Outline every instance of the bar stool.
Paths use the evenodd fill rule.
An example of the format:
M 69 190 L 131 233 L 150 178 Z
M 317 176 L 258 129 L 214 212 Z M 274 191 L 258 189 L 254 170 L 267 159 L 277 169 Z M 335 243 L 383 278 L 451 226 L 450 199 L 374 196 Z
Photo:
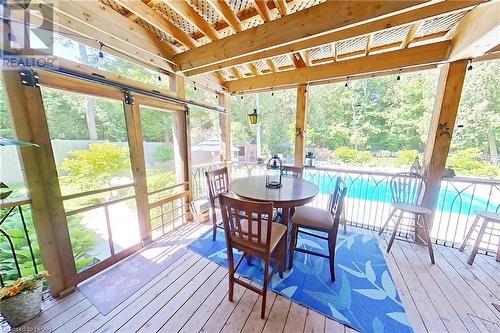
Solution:
M 493 233 L 493 229 L 495 225 L 500 225 L 500 212 L 484 211 L 475 211 L 476 217 L 463 242 L 459 249 L 462 253 L 470 238 L 472 233 L 476 228 L 482 218 L 481 225 L 471 253 L 467 262 L 471 265 L 473 264 L 475 257 L 477 253 L 480 248 L 480 244 L 482 240 L 489 223 L 491 226 L 491 234 Z M 500 261 L 500 240 L 499 238 L 496 257 L 496 261 Z

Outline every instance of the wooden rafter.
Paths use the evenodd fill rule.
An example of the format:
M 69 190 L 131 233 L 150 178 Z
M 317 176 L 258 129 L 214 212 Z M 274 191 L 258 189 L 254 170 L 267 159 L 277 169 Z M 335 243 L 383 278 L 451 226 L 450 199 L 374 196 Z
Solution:
M 238 17 L 224 0 L 207 0 L 211 7 L 218 12 L 232 29 L 236 32 L 240 32 L 244 30 L 243 24 Z
M 189 76 L 212 71 L 233 66 L 238 64 L 251 62 L 260 59 L 266 59 L 306 49 L 310 49 L 322 45 L 373 33 L 396 27 L 417 22 L 424 19 L 455 12 L 471 8 L 485 1 L 481 0 L 473 0 L 471 1 L 448 1 L 433 3 L 391 15 L 387 15 L 381 18 L 357 25 L 355 29 L 345 28 L 317 36 L 299 40 L 285 45 L 271 47 L 263 50 L 261 49 L 250 54 L 242 55 L 232 58 L 226 58 L 215 54 L 211 54 L 208 63 L 197 69 L 183 70 Z M 184 53 L 182 57 L 189 58 L 195 54 Z M 295 13 L 281 19 L 288 19 L 298 13 Z M 257 33 L 254 28 L 246 31 L 253 30 L 253 34 Z M 279 19 L 269 23 L 276 24 Z M 264 25 L 256 28 L 263 28 L 268 26 Z M 202 50 L 197 50 L 196 53 L 200 52 Z M 208 49 L 205 50 L 210 53 Z
M 417 33 L 420 29 L 424 22 L 424 20 L 422 20 L 411 25 L 410 29 L 401 44 L 401 48 L 407 48 L 413 40 L 414 40 Z
M 277 7 L 281 17 L 288 15 L 290 12 L 289 8 L 286 2 L 286 0 L 274 0 L 274 4 L 275 3 Z
M 119 4 L 125 8 L 167 35 L 171 36 L 175 39 L 189 48 L 195 48 L 200 45 L 197 41 L 188 34 L 163 17 L 161 14 L 149 7 L 140 0 L 114 0 Z
M 174 1 L 165 1 L 164 3 L 169 7 L 176 12 L 187 21 L 193 25 L 211 40 L 214 41 L 220 39 L 220 35 L 199 13 L 184 0 L 176 0 Z
M 368 55 L 371 49 L 371 46 L 373 38 L 373 34 L 369 34 L 367 38 L 367 41 L 365 49 L 365 55 Z
M 265 23 L 270 22 L 272 19 L 272 14 L 268 6 L 267 5 L 265 0 L 254 0 L 255 7 L 257 10 L 259 14 Z
M 225 85 L 230 92 L 235 92 L 264 89 L 272 87 L 292 86 L 298 84 L 324 80 L 340 77 L 352 76 L 391 70 L 395 68 L 413 67 L 441 62 L 448 58 L 450 41 L 443 41 L 441 42 L 409 48 L 392 51 L 381 54 L 376 54 L 349 60 L 340 61 L 323 65 L 300 68 L 293 71 L 289 71 L 249 78 L 226 82 Z
M 84 6 L 76 1 L 64 1 L 53 7 L 48 7 L 41 3 L 31 3 L 29 12 L 31 23 L 36 18 L 46 21 L 53 17 L 52 23 L 62 31 L 80 36 L 88 40 L 87 45 L 96 40 L 103 43 L 109 48 L 117 50 L 126 56 L 141 62 L 161 68 L 168 71 L 174 71 L 170 63 L 173 53 L 178 51 L 171 44 L 165 43 L 145 29 L 137 24 L 128 20 L 124 17 L 105 5 L 96 0 L 86 2 Z M 12 11 L 12 15 L 24 15 L 23 11 Z M 51 15 L 42 15 L 47 10 L 51 11 Z
M 233 76 L 234 76 L 239 79 L 243 79 L 244 77 L 244 76 L 241 72 L 237 67 L 233 67 L 229 69 L 229 70 Z
M 275 73 L 278 72 L 278 69 L 276 65 L 272 59 L 266 59 L 266 63 L 270 69 L 271 71 L 271 72 Z
M 493 1 L 477 7 L 464 16 L 461 20 L 450 32 L 447 37 L 452 39 L 450 55 L 450 60 L 472 58 L 483 54 L 500 44 L 500 1 Z

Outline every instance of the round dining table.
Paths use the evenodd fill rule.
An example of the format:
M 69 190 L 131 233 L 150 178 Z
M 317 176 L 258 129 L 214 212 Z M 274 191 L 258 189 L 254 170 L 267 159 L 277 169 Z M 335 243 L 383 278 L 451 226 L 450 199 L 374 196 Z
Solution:
M 266 176 L 251 176 L 232 180 L 231 185 L 231 192 L 245 199 L 256 201 L 268 202 L 272 202 L 275 208 L 280 208 L 282 212 L 282 221 L 287 227 L 289 236 L 290 226 L 290 213 L 292 208 L 305 205 L 313 200 L 319 192 L 318 186 L 311 182 L 301 178 L 289 177 L 282 177 L 282 187 L 277 189 L 266 188 Z M 287 243 L 286 253 L 289 247 Z M 288 258 L 287 252 L 285 257 Z

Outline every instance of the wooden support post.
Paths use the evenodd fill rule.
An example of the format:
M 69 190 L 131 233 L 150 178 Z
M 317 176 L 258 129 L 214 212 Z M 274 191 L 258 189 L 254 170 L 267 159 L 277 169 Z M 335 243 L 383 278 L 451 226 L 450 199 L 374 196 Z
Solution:
M 226 167 L 228 168 L 229 175 L 231 175 L 231 170 L 232 152 L 230 124 L 230 116 L 229 99 L 229 95 L 223 93 L 219 93 L 219 105 L 226 109 L 226 114 L 219 114 L 220 135 L 221 141 L 221 155 Z
M 305 157 L 305 139 L 306 117 L 308 101 L 308 84 L 302 84 L 297 87 L 297 98 L 296 105 L 297 103 L 296 114 L 295 153 L 295 166 L 303 166 Z
M 41 92 L 39 87 L 24 86 L 20 81 L 20 73 L 16 70 L 7 70 L 2 72 L 16 139 L 36 143 L 40 147 L 26 147 L 19 149 L 25 180 L 31 199 L 32 214 L 43 264 L 46 270 L 50 273 L 49 284 L 52 295 L 56 296 L 77 285 L 77 274 L 73 255 L 71 242 L 58 179 Z
M 189 111 L 187 108 L 186 111 L 178 111 L 174 113 L 173 130 L 174 152 L 176 175 L 178 183 L 187 182 L 189 183 L 187 190 L 189 191 L 188 200 L 190 202 L 193 198 L 193 188 L 191 164 L 191 149 L 190 136 L 189 115 Z M 185 99 L 185 82 L 184 78 L 176 75 L 177 76 L 170 76 L 170 90 L 177 93 L 177 97 Z
M 139 228 L 142 246 L 146 246 L 152 242 L 152 232 L 150 216 L 148 191 L 147 186 L 146 170 L 144 152 L 142 127 L 140 117 L 140 112 L 139 105 L 133 101 L 133 95 L 125 93 L 123 105 L 125 114 L 130 157 L 136 198 L 136 203 L 139 220 Z
M 423 200 L 423 205 L 434 211 L 436 207 L 440 189 L 443 171 L 445 167 L 458 110 L 467 64 L 467 60 L 464 60 L 446 64 L 441 66 L 434 106 L 429 132 L 424 155 L 423 167 L 424 175 L 427 179 L 427 186 Z M 429 220 L 432 224 L 432 216 Z

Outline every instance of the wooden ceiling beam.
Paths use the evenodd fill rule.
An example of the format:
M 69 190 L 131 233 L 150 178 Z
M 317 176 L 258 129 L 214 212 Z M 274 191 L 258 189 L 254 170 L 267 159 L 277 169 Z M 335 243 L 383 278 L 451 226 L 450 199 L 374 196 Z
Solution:
M 266 3 L 266 0 L 254 0 L 254 4 L 259 14 L 265 23 L 270 22 L 272 19 L 272 14 L 269 8 Z
M 144 28 L 128 20 L 115 11 L 96 0 L 86 2 L 84 7 L 76 1 L 64 1 L 55 6 L 48 7 L 43 3 L 31 3 L 29 13 L 34 24 L 35 17 L 47 21 L 49 17 L 53 17 L 52 23 L 65 33 L 70 33 L 88 40 L 87 44 L 92 44 L 96 41 L 102 42 L 106 48 L 114 50 L 141 63 L 171 72 L 175 71 L 171 61 L 174 49 L 168 44 L 153 36 Z M 23 11 L 12 11 L 13 14 L 23 15 Z M 51 15 L 41 16 L 46 11 L 50 11 Z
M 290 12 L 289 8 L 286 2 L 286 0 L 274 0 L 274 4 L 275 3 L 277 7 L 281 17 L 288 15 Z
M 258 52 L 262 50 L 279 47 L 298 40 L 305 40 L 332 30 L 344 28 L 381 16 L 401 11 L 426 3 L 428 1 L 352 1 L 346 2 L 329 1 L 269 22 L 227 37 L 222 40 L 213 42 L 179 54 L 175 56 L 176 62 L 183 71 Z M 263 4 L 257 0 L 255 4 Z M 264 4 L 263 8 L 269 8 Z M 128 2 L 123 0 L 119 2 Z
M 326 44 L 344 40 L 408 24 L 414 23 L 427 18 L 443 15 L 472 8 L 478 4 L 484 2 L 484 0 L 472 0 L 470 1 L 448 1 L 433 3 L 424 7 L 412 9 L 403 13 L 385 16 L 368 22 L 357 25 L 355 29 L 347 28 L 338 30 L 318 36 L 293 42 L 285 45 L 263 49 L 251 54 L 237 56 L 231 59 L 227 59 L 220 57 L 216 54 L 212 54 L 207 58 L 209 63 L 196 69 L 184 70 L 185 74 L 189 76 L 212 71 L 258 60 L 270 58 L 315 47 Z M 293 14 L 281 19 L 286 19 L 291 17 L 296 14 Z M 272 22 L 273 23 L 279 21 L 279 19 Z
M 426 65 L 441 62 L 447 60 L 449 53 L 450 41 L 443 41 L 441 42 L 425 45 L 404 49 L 400 49 L 381 54 L 376 54 L 349 60 L 340 61 L 323 65 L 300 68 L 292 71 L 282 72 L 226 82 L 225 87 L 232 93 L 244 91 L 264 89 L 274 87 L 274 88 L 330 79 L 338 77 L 343 77 L 373 73 L 401 68 Z
M 279 71 L 278 68 L 272 59 L 266 59 L 266 63 L 270 69 L 271 71 L 271 72 L 275 73 Z
M 401 48 L 407 48 L 410 44 L 415 38 L 417 33 L 420 29 L 425 21 L 423 20 L 422 20 L 411 25 L 411 26 L 407 34 L 401 44 Z
M 165 1 L 164 3 L 169 7 L 176 12 L 187 21 L 193 25 L 204 34 L 212 41 L 219 40 L 220 36 L 218 32 L 192 7 L 184 0 L 176 0 L 172 1 Z
M 140 0 L 115 0 L 115 2 L 119 4 L 129 11 L 133 13 L 159 30 L 175 39 L 189 48 L 195 48 L 201 44 L 188 34 L 163 17 L 160 13 L 149 7 Z
M 207 0 L 211 7 L 218 12 L 232 29 L 236 32 L 240 32 L 244 30 L 243 24 L 238 17 L 232 10 L 228 4 L 223 0 Z
M 450 58 L 451 61 L 469 58 L 473 58 L 482 55 L 500 43 L 500 1 L 493 1 L 479 6 L 465 15 L 460 21 L 450 32 L 447 37 L 452 39 Z

